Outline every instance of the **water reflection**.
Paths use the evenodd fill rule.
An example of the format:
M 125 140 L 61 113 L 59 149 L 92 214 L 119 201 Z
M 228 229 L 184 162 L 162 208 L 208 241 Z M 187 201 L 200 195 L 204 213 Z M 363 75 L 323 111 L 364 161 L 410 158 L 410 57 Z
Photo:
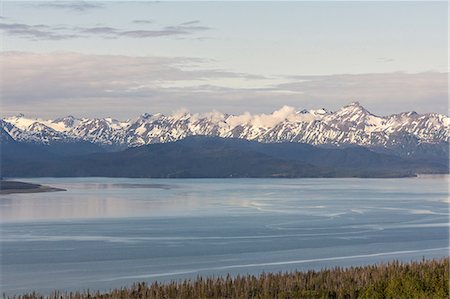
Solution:
M 442 176 L 402 179 L 312 179 L 300 180 L 296 179 L 224 180 L 178 180 L 174 179 L 168 180 L 104 178 L 49 178 L 24 180 L 66 189 L 66 192 L 0 195 L 0 218 L 2 222 L 17 221 L 51 220 L 64 219 L 152 217 L 207 215 L 253 214 L 255 213 L 311 215 L 321 217 L 338 217 L 343 215 L 362 214 L 380 209 L 386 212 L 390 209 L 403 209 L 409 213 L 421 215 L 430 214 L 447 215 L 446 202 L 448 198 L 447 191 L 448 176 Z M 440 202 L 445 209 L 436 211 L 434 202 Z M 411 204 L 417 205 L 411 209 Z

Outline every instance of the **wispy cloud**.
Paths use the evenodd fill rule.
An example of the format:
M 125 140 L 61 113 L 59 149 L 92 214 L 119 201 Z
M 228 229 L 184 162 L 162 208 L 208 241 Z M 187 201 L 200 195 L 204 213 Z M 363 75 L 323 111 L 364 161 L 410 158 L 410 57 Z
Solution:
M 102 35 L 108 35 L 110 34 L 115 35 L 119 32 L 121 32 L 117 29 L 112 27 L 102 26 L 95 26 L 97 27 L 81 28 L 77 28 L 77 31 L 81 33 L 91 34 Z
M 448 106 L 447 102 L 448 94 L 447 86 L 448 82 L 448 73 L 436 72 L 407 73 L 401 72 L 386 73 L 350 74 L 343 74 L 320 76 L 299 76 L 291 77 L 294 81 L 276 86 L 275 88 L 293 92 L 300 92 L 312 101 L 318 101 L 328 103 L 328 107 L 333 107 L 333 101 L 344 102 L 342 101 L 359 100 L 365 102 L 368 108 L 384 110 L 398 110 L 402 111 L 411 110 L 428 111 L 426 112 L 437 111 L 443 113 L 447 113 Z
M 395 60 L 394 58 L 386 57 L 378 57 L 376 60 L 379 62 L 385 63 L 394 62 Z
M 70 39 L 80 37 L 77 33 L 65 33 L 60 31 L 59 28 L 53 28 L 49 26 L 40 24 L 41 25 L 31 25 L 16 23 L 0 23 L 0 29 L 10 35 L 37 41 L 38 40 L 57 40 Z
M 122 116 L 148 111 L 148 105 L 153 105 L 155 110 L 170 111 L 180 106 L 179 100 L 192 98 L 193 104 L 188 106 L 195 110 L 200 105 L 209 108 L 207 103 L 213 100 L 209 95 L 218 93 L 219 98 L 223 95 L 232 100 L 234 91 L 226 85 L 222 87 L 215 86 L 213 82 L 225 82 L 266 81 L 264 77 L 238 73 L 212 68 L 209 60 L 181 57 L 168 58 L 164 57 L 136 57 L 116 55 L 90 55 L 74 53 L 60 52 L 46 54 L 7 52 L 1 54 L 2 70 L 7 75 L 2 82 L 2 96 L 3 112 L 21 110 L 28 113 L 31 108 L 34 113 L 50 113 L 56 109 L 69 110 L 75 113 L 87 107 L 97 114 L 102 105 L 106 113 L 113 114 L 110 110 L 119 107 L 118 103 L 126 101 L 132 106 L 130 111 L 124 112 Z M 62 111 L 54 114 L 65 114 Z
M 82 27 L 72 27 L 64 25 L 51 26 L 41 24 L 35 25 L 31 25 L 20 23 L 8 23 L 2 22 L 0 25 L 0 29 L 9 35 L 11 35 L 35 41 L 44 40 L 57 40 L 79 38 L 99 37 L 102 38 L 119 38 L 123 37 L 134 38 L 150 38 L 168 36 L 181 36 L 193 34 L 210 29 L 209 27 L 196 25 L 185 25 L 169 26 L 153 29 L 138 29 L 130 30 L 104 26 Z
M 1 55 L 3 73 L 8 75 L 3 77 L 1 93 L 2 97 L 3 113 L 23 112 L 42 115 L 63 115 L 69 112 L 81 115 L 87 115 L 89 110 L 93 116 L 108 115 L 123 118 L 139 114 L 145 111 L 170 112 L 182 106 L 188 107 L 193 111 L 209 111 L 215 109 L 229 113 L 254 112 L 268 112 L 285 105 L 302 108 L 325 107 L 334 110 L 354 100 L 358 100 L 372 112 L 382 115 L 403 111 L 414 110 L 421 112 L 433 112 L 447 113 L 447 73 L 437 73 L 429 72 L 412 74 L 404 73 L 392 73 L 345 75 L 280 77 L 273 78 L 212 68 L 214 62 L 197 58 L 181 57 L 157 57 L 145 56 L 139 57 L 116 55 L 90 55 L 75 53 L 60 52 L 44 54 L 7 52 Z
M 154 22 L 151 20 L 133 20 L 132 23 L 137 24 L 151 24 Z
M 4 95 L 9 96 L 21 94 L 28 94 L 43 95 L 48 98 L 53 97 L 59 97 L 63 94 L 76 96 L 83 88 L 83 94 L 90 89 L 91 96 L 97 95 L 119 96 L 125 93 L 141 92 L 149 89 L 166 88 L 172 88 L 166 86 L 175 86 L 186 87 L 182 82 L 194 82 L 194 85 L 201 85 L 211 79 L 226 80 L 234 79 L 241 80 L 247 79 L 263 81 L 264 77 L 248 74 L 231 72 L 223 70 L 200 67 L 208 61 L 196 58 L 176 57 L 172 58 L 143 56 L 137 57 L 118 55 L 90 55 L 66 52 L 60 52 L 45 54 L 41 54 L 21 52 L 6 52 L 1 55 L 3 63 L 3 70 L 9 74 L 4 83 Z M 29 83 L 30 85 L 20 87 L 19 81 Z M 45 73 L 46 81 L 40 82 Z
M 102 8 L 105 6 L 101 3 L 90 1 L 54 1 L 52 2 L 45 2 L 41 3 L 33 4 L 35 7 L 42 8 L 60 9 L 81 12 L 85 12 L 89 10 Z
M 182 26 L 191 25 L 198 24 L 201 22 L 198 20 L 192 20 L 194 21 L 190 21 L 179 24 Z
M 179 25 L 177 26 L 168 26 L 164 27 L 165 30 L 180 31 L 184 31 L 186 32 L 191 31 L 191 32 L 207 30 L 212 29 L 210 28 L 205 26 L 201 26 L 197 25 L 196 26 L 190 25 Z

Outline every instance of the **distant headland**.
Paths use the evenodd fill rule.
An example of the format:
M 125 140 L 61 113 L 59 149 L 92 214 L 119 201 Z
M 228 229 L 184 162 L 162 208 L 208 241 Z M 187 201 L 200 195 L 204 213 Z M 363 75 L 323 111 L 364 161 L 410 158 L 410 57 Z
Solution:
M 31 193 L 46 192 L 67 191 L 64 189 L 51 187 L 38 184 L 29 183 L 16 181 L 2 180 L 0 180 L 0 195 L 12 194 L 17 193 Z

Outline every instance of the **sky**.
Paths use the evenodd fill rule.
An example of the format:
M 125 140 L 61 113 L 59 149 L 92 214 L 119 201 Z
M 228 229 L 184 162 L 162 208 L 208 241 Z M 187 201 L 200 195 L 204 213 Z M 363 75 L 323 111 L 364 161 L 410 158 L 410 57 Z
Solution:
M 448 114 L 448 2 L 416 2 L 398 1 L 386 2 L 290 1 L 241 2 L 181 1 L 177 2 L 59 1 L 50 2 L 4 1 L 0 5 L 1 53 L 0 57 L 1 117 L 23 113 L 28 116 L 50 118 L 71 114 L 80 117 L 111 117 L 126 119 L 145 113 L 171 113 L 181 109 L 193 112 L 219 111 L 233 114 L 270 112 L 287 105 L 301 109 L 324 108 L 335 110 L 353 101 L 358 101 L 371 112 L 382 115 L 414 110 L 420 113 L 433 112 Z

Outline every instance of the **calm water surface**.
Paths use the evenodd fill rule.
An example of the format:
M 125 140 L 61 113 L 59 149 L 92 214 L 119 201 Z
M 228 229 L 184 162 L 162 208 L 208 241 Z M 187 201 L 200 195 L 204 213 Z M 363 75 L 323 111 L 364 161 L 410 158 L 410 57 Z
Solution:
M 7 294 L 18 294 L 31 290 L 47 293 L 54 289 L 67 290 L 99 289 L 103 290 L 129 285 L 135 281 L 163 281 L 185 278 L 194 278 L 198 275 L 217 275 L 274 271 L 357 265 L 400 259 L 405 261 L 449 255 L 449 219 L 448 176 L 425 176 L 420 178 L 393 179 L 171 179 L 49 178 L 23 180 L 68 189 L 64 192 L 4 195 L 0 195 L 1 243 L 1 291 Z

